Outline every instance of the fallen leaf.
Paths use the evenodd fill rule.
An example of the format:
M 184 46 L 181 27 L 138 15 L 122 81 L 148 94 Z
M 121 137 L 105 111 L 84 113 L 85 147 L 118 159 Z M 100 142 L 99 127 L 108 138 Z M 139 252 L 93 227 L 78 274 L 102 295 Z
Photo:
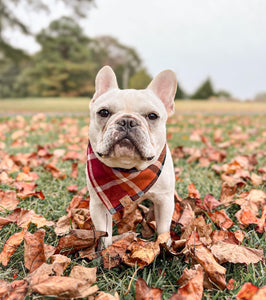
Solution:
M 32 291 L 38 293 L 42 295 L 60 296 L 66 298 L 84 298 L 94 294 L 98 291 L 98 287 L 96 285 L 90 286 L 87 281 L 69 277 L 52 276 L 37 284 L 31 286 Z
M 212 253 L 220 263 L 228 262 L 235 263 L 254 264 L 259 262 L 260 261 L 264 261 L 264 257 L 263 250 L 255 249 L 239 245 L 228 243 L 221 241 L 217 242 L 217 243 L 210 247 L 210 249 Z
M 254 295 L 255 295 L 259 288 L 251 283 L 249 282 L 246 283 L 245 282 L 238 293 L 237 292 L 236 299 L 239 300 L 252 300 Z M 258 299 L 260 300 L 264 299 L 262 298 Z
M 70 177 L 75 178 L 73 179 L 77 179 L 78 175 L 78 164 L 75 162 L 73 162 L 72 165 L 72 171 L 70 175 Z
M 206 194 L 208 195 L 205 195 L 203 201 L 201 199 L 197 199 L 196 204 L 198 206 L 204 210 L 209 212 L 213 210 L 219 206 L 223 204 L 222 203 L 216 199 L 213 195 L 210 194 Z
M 190 185 L 189 183 L 188 190 L 188 197 L 191 198 L 196 198 L 200 199 L 200 194 L 198 190 L 196 188 L 194 184 L 195 183 L 191 183 Z
M 79 265 L 77 265 L 73 267 L 70 273 L 69 277 L 78 279 L 87 281 L 88 284 L 91 285 L 95 283 L 96 281 L 96 277 L 97 267 L 89 268 Z
M 162 290 L 158 288 L 149 288 L 146 283 L 144 279 L 140 278 L 139 277 L 135 285 L 135 299 L 142 300 L 151 300 L 149 299 L 157 300 L 161 300 L 162 298 Z
M 212 221 L 222 229 L 227 229 L 233 226 L 234 224 L 234 223 L 227 215 L 224 209 L 221 210 L 212 212 L 208 212 L 208 214 Z
M 195 215 L 190 205 L 188 204 L 187 204 L 184 209 L 179 220 L 178 219 L 178 224 L 182 225 L 182 230 L 185 230 L 195 217 Z
M 5 243 L 3 247 L 2 251 L 0 254 L 0 264 L 1 262 L 3 266 L 7 266 L 8 263 L 11 257 L 16 250 L 19 246 L 23 240 L 25 233 L 26 232 L 24 228 L 22 231 L 11 235 Z
M 70 192 L 77 193 L 78 191 L 78 187 L 76 183 L 75 185 L 71 185 L 66 187 L 66 189 Z
M 187 243 L 187 247 L 191 254 L 194 259 L 201 264 L 205 271 L 208 276 L 209 280 L 221 289 L 225 289 L 226 285 L 225 278 L 226 269 L 219 264 L 218 264 L 210 250 L 205 247 L 199 240 L 199 236 L 195 233 L 192 233 L 192 234 Z
M 259 300 L 266 299 L 266 286 L 265 286 L 261 288 L 259 288 L 259 289 L 256 293 L 252 298 L 252 300 Z
M 80 238 L 73 234 L 68 235 L 61 238 L 60 239 L 56 248 L 55 253 L 56 254 L 69 254 L 74 253 L 81 249 L 90 247 L 97 243 L 97 242 L 101 236 L 102 237 L 106 236 L 106 232 L 89 230 L 85 230 L 87 231 L 86 238 Z
M 19 202 L 19 201 L 16 196 L 16 192 L 12 190 L 8 190 L 4 191 L 0 189 L 0 211 L 10 210 L 14 210 L 15 209 Z
M 101 252 L 101 255 L 103 259 L 103 264 L 105 269 L 110 269 L 121 264 L 122 260 L 122 258 L 124 255 L 127 249 L 133 242 L 136 238 L 136 233 L 132 232 L 129 232 L 120 236 L 122 237 L 120 238 L 115 241 L 113 241 L 112 245 L 109 246 Z
M 25 297 L 28 291 L 28 283 L 24 280 L 17 280 L 10 283 L 3 280 L 0 280 L 0 299 L 5 300 L 21 300 L 25 299 Z
M 263 181 L 262 177 L 254 173 L 252 173 L 251 176 L 251 181 L 254 186 L 258 186 L 262 184 L 263 182 Z
M 170 233 L 169 232 L 165 232 L 165 233 L 160 234 L 155 242 L 149 242 L 139 239 L 131 244 L 126 250 L 130 253 L 125 253 L 122 259 L 124 263 L 132 267 L 136 265 L 136 264 L 142 268 L 143 268 L 153 262 L 155 258 L 160 252 L 160 244 L 164 244 L 167 243 L 170 237 Z
M 64 235 L 69 233 L 71 226 L 71 221 L 69 217 L 67 216 L 62 216 L 57 222 L 54 230 L 57 235 L 60 236 Z
M 204 273 L 203 269 L 200 265 L 196 265 L 193 269 L 189 269 L 185 268 L 182 275 L 181 276 L 178 281 L 178 284 L 182 286 L 178 289 L 178 292 L 173 295 L 170 299 L 171 300 L 179 299 L 190 300 L 198 300 L 202 299 L 203 291 L 203 285 Z M 179 297 L 181 296 L 182 298 Z
M 40 229 L 33 234 L 29 233 L 31 232 L 26 232 L 24 238 L 24 262 L 25 266 L 29 271 L 31 273 L 37 269 L 41 265 L 45 262 L 46 262 L 46 259 L 44 251 L 44 244 L 43 240 L 45 235 L 45 231 L 44 229 Z

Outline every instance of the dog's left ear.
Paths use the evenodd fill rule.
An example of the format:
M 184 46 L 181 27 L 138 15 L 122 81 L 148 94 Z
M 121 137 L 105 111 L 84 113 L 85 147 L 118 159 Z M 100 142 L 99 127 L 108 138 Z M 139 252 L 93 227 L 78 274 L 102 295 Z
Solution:
M 147 88 L 152 90 L 156 95 L 163 102 L 165 107 L 168 114 L 168 116 L 172 115 L 174 111 L 174 100 L 176 92 L 177 86 L 177 80 L 176 76 L 174 72 L 170 70 L 165 70 L 158 74 L 151 82 Z

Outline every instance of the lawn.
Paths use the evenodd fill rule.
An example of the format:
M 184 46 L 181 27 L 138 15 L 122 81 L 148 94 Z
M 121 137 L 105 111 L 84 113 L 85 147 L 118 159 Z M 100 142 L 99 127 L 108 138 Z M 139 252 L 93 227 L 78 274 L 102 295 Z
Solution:
M 0 113 L 16 113 L 39 112 L 57 112 L 61 113 L 63 112 L 82 113 L 87 114 L 89 103 L 89 98 L 21 98 L 19 99 L 0 99 Z M 178 113 L 213 112 L 220 114 L 227 113 L 237 113 L 244 114 L 242 113 L 266 114 L 266 103 L 260 102 L 226 102 L 204 101 L 200 100 L 194 101 L 176 101 L 176 109 Z
M 177 102 L 177 112 L 169 121 L 167 127 L 169 144 L 174 160 L 176 176 L 176 209 L 171 232 L 174 245 L 170 252 L 163 247 L 156 254 L 151 261 L 144 263 L 141 259 L 136 260 L 135 266 L 130 266 L 118 255 L 109 257 L 109 262 L 105 260 L 103 254 L 96 256 L 94 250 L 94 245 L 84 247 L 88 250 L 81 258 L 80 249 L 73 244 L 67 251 L 64 247 L 58 248 L 58 243 L 61 238 L 68 235 L 67 230 L 59 226 L 58 220 L 66 220 L 65 226 L 77 229 L 91 230 L 91 223 L 88 213 L 89 197 L 85 189 L 85 159 L 89 118 L 85 116 L 56 116 L 41 114 L 26 116 L 0 117 L 0 253 L 0 296 L 20 290 L 13 299 L 32 299 L 50 299 L 37 284 L 29 274 L 34 274 L 46 260 L 49 251 L 64 254 L 64 260 L 69 259 L 61 273 L 57 270 L 46 279 L 57 279 L 54 273 L 59 272 L 66 279 L 75 266 L 97 269 L 95 285 L 102 291 L 114 295 L 116 291 L 121 299 L 134 299 L 141 289 L 151 294 L 162 293 L 163 299 L 169 299 L 175 293 L 183 293 L 194 288 L 199 291 L 203 289 L 202 299 L 234 299 L 239 291 L 246 282 L 251 282 L 249 288 L 259 292 L 266 285 L 265 266 L 261 250 L 266 251 L 265 226 L 265 162 L 265 143 L 266 137 L 265 116 L 254 113 L 265 111 L 265 104 L 235 104 L 191 102 Z M 15 100 L 1 101 L 1 112 L 33 112 L 37 111 L 62 112 L 86 112 L 89 103 L 83 99 L 69 99 L 63 101 L 59 100 L 29 101 Z M 125 232 L 125 224 L 134 231 L 138 232 L 153 244 L 156 237 L 148 217 L 152 211 L 151 203 L 147 200 L 145 207 L 137 208 L 138 214 L 117 216 L 114 234 Z M 198 256 L 202 249 L 211 257 L 215 275 L 208 268 L 208 262 Z M 183 284 L 178 280 L 187 267 L 194 275 Z M 214 251 L 215 245 L 225 245 L 224 260 Z M 189 112 L 215 110 L 220 114 L 189 114 Z M 11 238 L 15 233 L 20 238 L 15 247 Z M 241 113 L 252 112 L 255 114 L 236 115 L 231 113 L 237 110 Z M 111 260 L 118 260 L 119 264 L 111 269 Z M 72 290 L 70 294 L 64 294 L 73 299 L 77 294 Z M 210 280 L 203 286 L 203 273 Z M 3 249 L 11 244 L 9 256 Z M 255 256 L 247 254 L 248 248 L 257 249 L 252 252 Z M 142 230 L 144 226 L 149 229 L 149 235 Z M 53 260 L 49 257 L 46 262 L 53 265 Z M 55 287 L 50 295 L 58 295 Z M 146 250 L 147 244 L 139 241 Z M 36 252 L 38 260 L 32 258 Z M 172 299 L 182 299 L 174 295 Z M 233 246 L 237 249 L 230 253 Z M 145 283 L 141 282 L 138 278 L 144 279 Z M 61 236 L 57 230 L 63 231 Z M 224 278 L 217 279 L 218 275 Z

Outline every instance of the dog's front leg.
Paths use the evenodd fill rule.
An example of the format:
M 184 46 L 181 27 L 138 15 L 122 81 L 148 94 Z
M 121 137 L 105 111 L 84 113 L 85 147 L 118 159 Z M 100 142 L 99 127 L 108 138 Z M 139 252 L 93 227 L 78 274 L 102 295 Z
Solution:
M 101 239 L 101 242 L 99 246 L 99 250 L 101 250 L 107 247 L 112 244 L 112 216 L 104 205 L 98 198 L 96 195 L 91 195 L 90 204 L 90 214 L 91 218 L 96 230 L 102 231 L 106 231 L 108 235 L 108 236 Z
M 170 194 L 162 194 L 156 195 L 156 197 L 153 202 L 154 204 L 156 227 L 158 235 L 162 233 L 170 231 L 170 228 L 173 214 L 174 210 L 174 198 L 173 193 L 168 193 Z M 168 242 L 171 243 L 171 241 Z

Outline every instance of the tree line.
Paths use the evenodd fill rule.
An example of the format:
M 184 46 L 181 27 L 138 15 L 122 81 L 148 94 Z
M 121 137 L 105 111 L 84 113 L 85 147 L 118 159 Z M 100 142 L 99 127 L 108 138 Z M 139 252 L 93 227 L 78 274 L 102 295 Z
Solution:
M 99 69 L 104 65 L 110 65 L 117 75 L 118 83 L 121 88 L 134 88 L 141 89 L 146 87 L 152 79 L 135 49 L 122 44 L 116 38 L 109 36 L 103 36 L 92 38 L 85 35 L 82 29 L 75 20 L 75 16 L 83 16 L 84 6 L 93 4 L 94 0 L 60 0 L 67 3 L 74 11 L 74 17 L 65 17 L 52 21 L 48 27 L 40 31 L 35 37 L 41 49 L 33 55 L 26 54 L 23 50 L 15 48 L 3 39 L 3 25 L 17 27 L 26 34 L 30 33 L 28 27 L 13 15 L 12 9 L 8 9 L 7 0 L 1 0 L 0 5 L 0 98 L 17 97 L 31 97 L 84 96 L 91 97 L 94 92 L 94 80 Z M 214 89 L 211 81 L 209 78 L 190 96 L 179 85 L 176 95 L 176 99 L 204 99 L 214 96 L 229 96 L 229 94 L 222 91 L 217 93 Z M 38 0 L 33 1 L 23 0 L 30 5 L 34 5 L 39 9 L 49 9 L 45 5 L 45 1 Z M 16 0 L 9 1 L 16 3 L 22 1 Z

